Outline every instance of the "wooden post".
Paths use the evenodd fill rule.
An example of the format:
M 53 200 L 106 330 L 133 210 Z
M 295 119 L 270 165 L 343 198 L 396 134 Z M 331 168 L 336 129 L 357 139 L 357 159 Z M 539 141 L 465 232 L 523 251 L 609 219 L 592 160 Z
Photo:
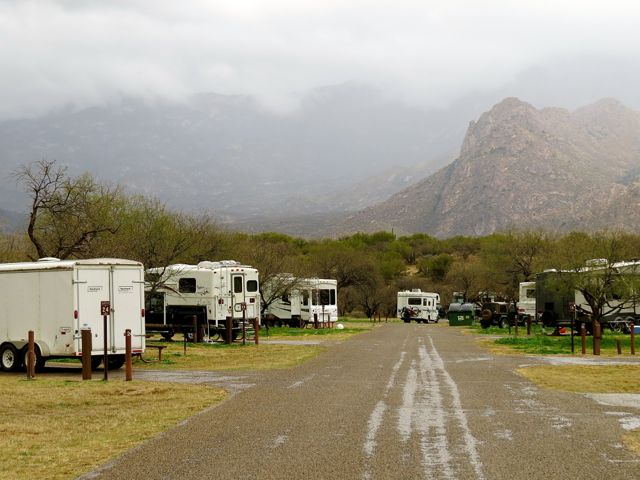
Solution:
M 198 343 L 198 337 L 197 339 L 198 333 L 198 327 L 197 316 L 193 314 L 192 319 L 192 341 L 194 344 Z
M 132 350 L 131 331 L 130 329 L 126 329 L 124 334 L 125 338 L 125 381 L 132 381 Z
M 581 340 L 582 354 L 585 355 L 586 353 L 586 326 L 583 322 L 581 325 Z
M 92 333 L 90 329 L 82 329 L 81 332 L 82 363 L 82 380 L 91 380 L 92 376 L 91 354 L 92 348 Z
M 253 320 L 254 324 L 254 334 L 255 344 L 258 345 L 259 343 L 259 336 L 260 326 L 258 318 L 256 318 Z
M 27 376 L 28 380 L 35 379 L 35 344 L 34 331 L 30 330 L 28 333 L 28 343 Z M 18 359 L 15 360 L 18 361 Z
M 630 336 L 630 350 L 632 355 L 635 355 L 635 327 L 633 323 L 632 323 L 631 327 Z
M 526 319 L 527 332 L 527 336 L 530 336 L 531 334 L 531 326 L 532 322 L 531 317 L 529 314 Z
M 600 355 L 601 348 L 601 327 L 599 321 L 593 321 L 593 355 Z
M 108 315 L 103 315 L 103 333 L 104 337 L 103 348 L 103 361 L 104 373 L 103 378 L 106 382 L 108 379 L 108 319 Z
M 246 345 L 246 309 L 243 308 L 242 313 L 242 344 L 245 345 Z
M 314 329 L 318 329 L 319 328 L 318 325 L 318 314 L 316 313 L 314 313 Z
M 227 344 L 231 344 L 232 342 L 232 332 L 233 320 L 233 316 L 229 317 L 227 317 L 226 322 L 225 329 L 226 327 L 226 336 L 225 343 Z
M 620 355 L 621 355 L 621 344 L 619 339 L 616 339 L 617 354 Z

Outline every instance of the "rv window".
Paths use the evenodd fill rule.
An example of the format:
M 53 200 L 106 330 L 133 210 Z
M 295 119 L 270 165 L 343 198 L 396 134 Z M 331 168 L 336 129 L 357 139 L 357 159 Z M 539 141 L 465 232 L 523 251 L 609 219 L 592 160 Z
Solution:
M 333 290 L 325 289 L 321 289 L 320 292 L 320 299 L 319 304 L 322 305 L 332 305 L 331 298 Z
M 330 302 L 331 305 L 336 305 L 336 291 L 335 289 L 331 289 L 330 292 L 331 299 Z
M 308 291 L 304 291 L 303 294 L 303 305 L 307 305 L 308 303 L 309 296 L 309 292 Z
M 525 296 L 526 298 L 531 299 L 535 299 L 535 292 L 536 292 L 535 288 L 528 288 L 530 289 L 526 289 Z
M 196 293 L 196 278 L 180 278 L 178 284 L 178 291 L 181 293 Z
M 289 303 L 289 298 L 288 294 L 283 294 L 281 298 L 282 302 L 287 303 Z
M 421 298 L 410 297 L 409 299 L 408 297 L 408 305 L 411 305 L 420 306 L 422 302 L 421 299 Z
M 234 276 L 233 279 L 233 289 L 234 293 L 242 293 L 243 291 L 243 277 L 241 276 Z
M 246 285 L 247 292 L 256 292 L 258 289 L 258 284 L 257 280 L 248 280 L 247 283 L 247 287 Z

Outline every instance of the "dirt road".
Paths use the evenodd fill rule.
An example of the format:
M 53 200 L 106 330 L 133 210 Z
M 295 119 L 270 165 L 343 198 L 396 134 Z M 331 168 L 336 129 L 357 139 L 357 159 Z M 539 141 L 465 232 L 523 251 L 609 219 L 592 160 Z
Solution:
M 191 419 L 83 478 L 124 479 L 427 479 L 635 479 L 640 478 L 640 458 L 624 449 L 620 442 L 625 421 L 638 421 L 640 410 L 627 406 L 604 406 L 586 396 L 541 390 L 514 372 L 519 365 L 541 362 L 533 358 L 490 355 L 475 345 L 472 338 L 444 325 L 388 324 L 329 348 L 324 354 L 294 369 L 270 373 L 228 376 L 236 381 L 237 391 L 230 400 Z

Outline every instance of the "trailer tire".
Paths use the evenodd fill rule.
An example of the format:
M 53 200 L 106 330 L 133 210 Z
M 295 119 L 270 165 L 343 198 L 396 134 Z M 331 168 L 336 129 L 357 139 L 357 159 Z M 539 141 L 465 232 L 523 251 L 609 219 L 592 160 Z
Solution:
M 18 371 L 21 366 L 21 358 L 16 347 L 12 344 L 7 343 L 0 347 L 0 369 L 3 371 Z
M 124 365 L 125 361 L 125 355 L 112 355 L 108 356 L 108 362 L 107 360 L 109 370 L 115 370 L 119 369 Z
M 502 317 L 499 321 L 499 327 L 503 329 L 508 327 L 509 323 L 506 318 Z

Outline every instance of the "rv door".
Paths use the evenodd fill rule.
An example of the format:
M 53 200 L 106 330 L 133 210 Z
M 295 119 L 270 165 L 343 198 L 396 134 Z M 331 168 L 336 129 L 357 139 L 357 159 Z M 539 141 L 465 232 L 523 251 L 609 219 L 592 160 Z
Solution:
M 113 334 L 110 339 L 110 346 L 113 352 L 124 353 L 126 347 L 124 334 L 127 329 L 131 330 L 132 350 L 143 350 L 144 332 L 144 319 L 141 312 L 144 307 L 144 282 L 142 269 L 117 267 L 112 270 L 112 287 L 110 327 Z
M 77 268 L 75 277 L 76 291 L 77 296 L 76 301 L 77 323 L 76 328 L 78 331 L 76 342 L 76 352 L 82 352 L 79 330 L 90 329 L 92 333 L 92 353 L 96 355 L 103 352 L 104 342 L 104 337 L 103 318 L 101 314 L 101 302 L 111 300 L 110 291 L 110 272 L 109 268 L 90 267 L 86 268 Z
M 244 284 L 244 274 L 231 274 L 232 291 L 233 303 L 232 314 L 233 318 L 243 318 L 243 312 L 241 307 L 245 302 L 246 300 Z

